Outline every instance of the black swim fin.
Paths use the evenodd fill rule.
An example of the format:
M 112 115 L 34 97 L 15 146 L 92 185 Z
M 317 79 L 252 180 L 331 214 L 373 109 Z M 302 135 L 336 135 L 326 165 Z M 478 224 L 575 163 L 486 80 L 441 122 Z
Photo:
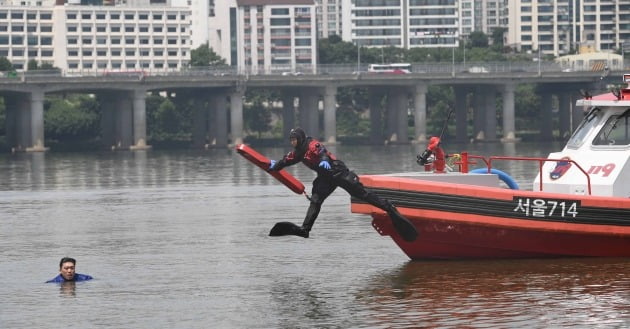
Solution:
M 404 240 L 408 242 L 412 242 L 416 240 L 418 233 L 416 229 L 413 224 L 396 210 L 393 209 L 387 212 L 392 221 L 392 223 L 397 232 L 402 236 Z
M 294 235 L 306 238 L 308 238 L 310 234 L 301 227 L 291 222 L 279 222 L 274 225 L 269 234 L 269 236 L 275 236 Z

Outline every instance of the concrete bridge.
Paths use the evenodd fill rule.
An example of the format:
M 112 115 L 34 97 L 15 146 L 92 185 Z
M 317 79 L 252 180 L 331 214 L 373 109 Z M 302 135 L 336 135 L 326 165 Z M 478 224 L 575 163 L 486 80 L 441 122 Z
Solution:
M 320 74 L 278 74 L 260 75 L 219 73 L 212 71 L 191 71 L 154 75 L 140 72 L 112 75 L 87 74 L 80 76 L 70 76 L 58 74 L 26 73 L 14 78 L 0 78 L 0 95 L 4 97 L 6 106 L 7 141 L 15 151 L 44 151 L 44 95 L 54 93 L 94 93 L 101 101 L 103 114 L 101 125 L 103 142 L 114 149 L 143 149 L 148 147 L 146 140 L 146 97 L 148 92 L 165 91 L 171 92 L 192 91 L 210 98 L 211 110 L 200 107 L 194 115 L 193 144 L 200 147 L 207 143 L 220 147 L 241 143 L 243 139 L 243 97 L 246 89 L 266 88 L 279 89 L 282 94 L 284 133 L 296 125 L 302 126 L 311 135 L 320 137 L 328 144 L 336 144 L 336 95 L 339 87 L 365 87 L 369 89 L 371 127 L 382 127 L 385 117 L 385 129 L 371 129 L 370 140 L 373 144 L 409 142 L 407 116 L 410 107 L 415 118 L 412 142 L 424 142 L 426 138 L 427 88 L 432 85 L 451 85 L 455 92 L 455 108 L 456 138 L 458 142 L 468 142 L 467 109 L 473 107 L 473 138 L 478 140 L 516 142 L 514 97 L 516 85 L 524 83 L 537 83 L 543 100 L 543 117 L 550 118 L 552 114 L 552 96 L 556 95 L 559 105 L 559 131 L 562 136 L 569 134 L 582 118 L 582 109 L 572 109 L 580 89 L 589 90 L 601 89 L 602 72 L 570 72 L 531 70 L 496 69 L 479 73 L 457 72 L 449 66 L 445 68 L 436 65 L 420 72 L 399 75 L 344 72 L 324 72 Z M 552 119 L 541 120 L 541 139 L 547 140 L 552 138 Z M 502 98 L 502 136 L 497 135 L 496 97 Z M 622 72 L 608 73 L 606 80 L 620 82 Z M 323 100 L 323 126 L 319 122 L 320 100 Z M 380 102 L 384 95 L 388 95 L 386 105 Z M 299 107 L 293 106 L 297 98 Z

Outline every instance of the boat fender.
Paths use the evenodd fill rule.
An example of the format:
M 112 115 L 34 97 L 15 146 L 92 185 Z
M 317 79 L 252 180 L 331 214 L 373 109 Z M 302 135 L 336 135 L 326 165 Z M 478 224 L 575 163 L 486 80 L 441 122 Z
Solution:
M 493 168 L 490 171 L 490 173 L 498 175 L 499 179 L 500 179 L 511 189 L 518 190 L 519 188 L 518 184 L 511 176 L 504 172 L 500 170 Z M 488 173 L 488 172 L 487 168 L 478 168 L 471 171 L 469 172 L 472 173 Z

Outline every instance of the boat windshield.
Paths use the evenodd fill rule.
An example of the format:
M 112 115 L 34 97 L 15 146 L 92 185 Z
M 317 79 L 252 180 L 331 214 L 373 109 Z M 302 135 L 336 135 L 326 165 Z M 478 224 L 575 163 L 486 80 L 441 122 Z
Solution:
M 598 107 L 593 107 L 588 113 L 573 134 L 567 143 L 567 146 L 571 148 L 577 148 L 581 146 L 584 142 L 584 140 L 590 131 L 597 125 L 601 118 L 601 111 Z
M 614 115 L 610 117 L 593 142 L 593 145 L 621 145 L 625 146 L 630 144 L 630 108 L 620 115 Z

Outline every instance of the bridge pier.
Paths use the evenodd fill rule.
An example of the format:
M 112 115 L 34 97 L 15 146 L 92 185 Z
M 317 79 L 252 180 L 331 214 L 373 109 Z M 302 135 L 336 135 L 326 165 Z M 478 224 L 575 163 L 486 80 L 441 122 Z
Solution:
M 469 93 L 468 87 L 460 87 L 454 86 L 455 104 L 454 102 L 455 112 L 455 122 L 456 126 L 455 137 L 457 143 L 465 143 L 469 142 L 468 133 L 468 125 L 467 112 L 468 106 L 467 101 L 467 97 Z
M 553 126 L 552 117 L 553 113 L 552 108 L 553 108 L 552 97 L 552 93 L 548 92 L 544 92 L 541 97 L 540 120 L 540 132 L 539 136 L 541 141 L 551 141 L 553 138 Z
M 149 149 L 150 147 L 146 142 L 146 90 L 142 89 L 134 89 L 131 93 L 133 100 L 132 107 L 133 105 L 133 142 L 134 144 L 130 146 L 130 150 L 140 150 Z
M 370 143 L 376 145 L 382 145 L 384 140 L 383 133 L 383 118 L 382 113 L 383 111 L 382 106 L 383 94 L 378 92 L 374 89 L 370 89 L 368 94 L 369 100 L 370 126 Z
M 494 86 L 490 86 L 485 90 L 486 96 L 484 99 L 484 124 L 484 133 L 485 141 L 492 142 L 497 140 L 497 119 L 496 96 L 496 90 Z
M 209 119 L 209 110 L 210 100 L 204 97 L 205 98 L 194 98 L 193 101 L 192 145 L 194 149 L 195 148 L 200 149 L 206 147 L 209 142 L 210 138 L 210 129 L 208 129 Z
M 151 148 L 146 142 L 146 92 L 143 88 L 129 91 L 104 92 L 99 94 L 99 98 L 101 105 L 101 138 L 103 145 L 109 149 L 116 150 L 143 150 Z
M 282 97 L 282 110 L 283 132 L 283 138 L 288 139 L 290 132 L 295 126 L 295 98 L 293 92 L 285 91 Z
M 503 91 L 503 136 L 501 141 L 506 143 L 519 141 L 518 140 L 515 135 L 515 84 L 505 84 Z
M 321 138 L 320 134 L 319 115 L 319 95 L 311 90 L 306 90 L 300 95 L 299 104 L 299 112 L 298 116 L 299 124 L 306 132 L 310 136 L 319 139 Z
M 337 86 L 326 86 L 324 92 L 324 137 L 325 143 L 329 145 L 336 144 L 336 110 L 337 102 L 336 98 L 337 92 Z
M 44 143 L 44 92 L 38 89 L 27 93 L 13 94 L 5 97 L 6 118 L 5 119 L 7 141 L 9 146 L 13 152 L 42 152 L 47 150 Z
M 414 88 L 413 92 L 414 98 L 413 105 L 414 103 L 414 137 L 413 142 L 420 143 L 425 143 L 427 139 L 426 132 L 426 94 L 428 89 L 426 84 L 417 84 Z
M 228 117 L 227 96 L 224 92 L 220 92 L 212 98 L 212 111 L 214 119 L 212 122 L 212 127 L 214 128 L 215 136 L 213 141 L 211 141 L 211 145 L 218 147 L 227 147 L 229 143 L 228 134 Z
M 475 89 L 473 101 L 473 138 L 476 140 L 481 141 L 485 140 L 485 133 L 484 129 L 485 115 L 484 105 L 485 103 L 484 98 L 487 97 L 484 87 L 478 85 Z
M 243 98 L 245 92 L 243 88 L 235 88 L 230 94 L 230 131 L 232 139 L 231 141 L 233 145 L 237 145 L 243 143 Z

